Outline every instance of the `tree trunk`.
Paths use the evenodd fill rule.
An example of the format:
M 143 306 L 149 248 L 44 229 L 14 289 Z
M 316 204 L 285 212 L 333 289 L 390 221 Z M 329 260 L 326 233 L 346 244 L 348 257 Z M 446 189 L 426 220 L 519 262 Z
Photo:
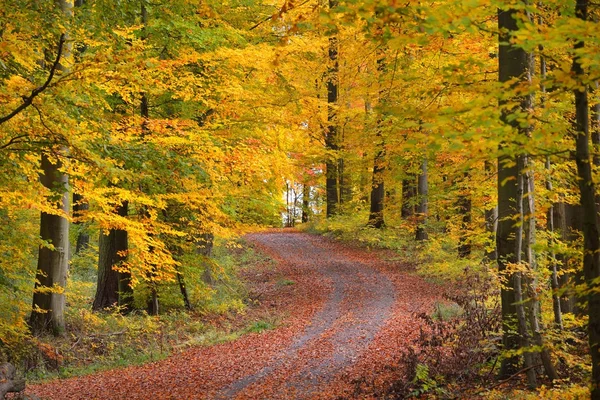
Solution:
M 204 233 L 201 237 L 197 244 L 196 253 L 205 257 L 207 261 L 203 263 L 205 267 L 203 272 L 202 279 L 207 285 L 212 286 L 215 284 L 215 279 L 212 274 L 212 271 L 210 263 L 208 259 L 212 256 L 212 251 L 214 243 L 214 235 L 211 233 Z
M 471 244 L 467 234 L 471 231 L 472 213 L 471 195 L 467 191 L 466 184 L 463 184 L 463 186 L 460 190 L 457 203 L 459 213 L 462 217 L 461 226 L 461 235 L 459 240 L 458 255 L 461 258 L 467 258 L 471 253 Z M 464 173 L 464 182 L 466 183 L 470 178 L 468 173 Z
M 304 223 L 308 222 L 310 218 L 310 186 L 306 184 L 303 184 L 302 201 L 302 213 L 301 222 Z
M 523 227 L 524 231 L 523 240 L 523 253 L 530 272 L 525 281 L 527 290 L 528 301 L 529 323 L 532 334 L 532 340 L 538 350 L 545 373 L 551 381 L 559 379 L 549 352 L 545 345 L 544 339 L 542 335 L 542 328 L 540 320 L 540 306 L 538 296 L 538 291 L 537 282 L 535 273 L 537 269 L 535 255 L 533 249 L 535 242 L 535 194 L 534 175 L 529 160 L 529 156 L 523 156 L 523 186 L 527 194 L 522 200 L 523 214 Z
M 507 151 L 508 143 L 504 141 L 500 146 L 500 154 L 498 160 L 498 225 L 496 238 L 497 254 L 499 273 L 506 278 L 507 283 L 501 290 L 502 319 L 503 323 L 503 351 L 517 350 L 520 342 L 519 335 L 515 333 L 513 325 L 517 317 L 516 301 L 514 289 L 519 285 L 515 282 L 516 274 L 507 271 L 508 266 L 517 262 L 516 244 L 517 228 L 514 218 L 518 215 L 517 209 L 518 187 L 517 183 L 519 172 L 512 148 Z M 517 19 L 520 11 L 513 9 L 498 11 L 499 43 L 499 80 L 502 84 L 516 78 L 522 80 L 527 78 L 527 72 L 530 66 L 530 61 L 526 52 L 522 49 L 511 44 L 512 33 L 518 30 Z M 504 123 L 512 126 L 522 134 L 527 134 L 527 128 L 519 127 L 519 121 L 510 116 L 516 112 L 527 112 L 531 104 L 530 96 L 514 99 L 519 101 L 519 105 L 512 109 L 507 109 L 507 101 L 500 101 L 499 105 L 503 108 L 501 118 Z M 505 379 L 518 371 L 518 356 L 504 358 L 500 370 L 500 377 Z
M 123 269 L 118 272 L 118 303 L 122 312 L 127 313 L 133 310 L 133 292 L 131 272 Z M 126 230 L 117 229 L 114 234 L 115 248 L 117 257 L 115 259 L 117 263 L 121 263 L 125 261 L 127 257 L 128 245 L 128 234 Z M 123 201 L 121 206 L 116 209 L 119 216 L 126 218 L 128 215 L 128 201 Z
M 416 230 L 416 240 L 419 241 L 428 240 L 428 235 L 425 226 L 428 214 L 428 186 L 427 163 L 427 159 L 424 158 L 421 165 L 421 172 L 418 178 L 418 203 L 417 208 L 418 224 Z
M 30 320 L 31 331 L 35 334 L 50 331 L 57 336 L 65 332 L 64 312 L 65 302 L 64 290 L 66 286 L 66 278 L 68 269 L 69 239 L 69 223 L 64 216 L 42 213 L 40 223 L 40 238 L 50 244 L 52 249 L 45 245 L 40 246 L 33 300 L 33 309 Z M 42 184 L 51 191 L 60 190 L 61 199 L 57 207 L 67 216 L 69 209 L 68 176 L 59 170 L 63 167 L 60 162 L 53 164 L 44 153 L 41 162 L 43 174 L 41 178 Z M 47 290 L 52 287 L 52 291 Z
M 184 303 L 185 308 L 189 311 L 191 311 L 192 310 L 192 306 L 189 297 L 183 274 L 179 271 L 177 271 L 177 277 L 180 290 Z
M 408 219 L 414 216 L 415 212 L 415 200 L 416 194 L 415 177 L 411 176 L 402 180 L 402 194 L 401 217 L 404 219 Z
M 534 367 L 533 355 L 530 348 L 531 344 L 527 322 L 527 317 L 523 292 L 523 273 L 520 271 L 513 274 L 515 304 L 518 324 L 519 342 L 521 349 L 524 349 L 524 366 L 526 370 L 528 385 L 531 388 L 536 388 L 537 384 L 536 373 Z M 524 156 L 517 156 L 517 168 L 518 172 L 517 179 L 516 211 L 518 215 L 518 222 L 515 228 L 515 244 L 516 264 L 522 264 L 523 240 L 524 213 L 523 211 L 523 199 L 524 181 L 522 172 L 524 168 L 523 160 Z
M 345 204 L 349 204 L 352 200 L 352 185 L 351 174 L 349 173 L 350 169 L 348 167 L 348 162 L 341 153 L 338 162 L 339 185 L 340 191 L 340 205 Z M 342 143 L 344 138 L 341 138 Z
M 372 179 L 372 185 L 370 195 L 370 211 L 368 223 L 369 226 L 380 229 L 384 226 L 384 204 L 385 194 L 383 174 L 385 171 L 385 151 L 383 142 L 380 141 L 374 160 L 374 163 Z M 380 132 L 377 137 L 381 138 Z
M 69 178 L 67 174 L 61 171 L 62 167 L 60 156 L 68 152 L 67 147 L 60 147 L 57 160 L 53 163 L 46 152 L 41 155 L 41 164 L 42 174 L 40 178 L 41 183 L 59 199 L 55 204 L 57 209 L 61 215 L 53 215 L 42 212 L 40 218 L 40 236 L 42 240 L 49 244 L 52 248 L 45 245 L 40 246 L 37 267 L 30 322 L 32 334 L 39 334 L 46 331 L 50 331 L 55 335 L 62 335 L 65 331 L 65 322 L 64 318 L 65 298 L 64 292 L 66 285 L 69 257 L 69 223 L 66 218 L 70 211 Z M 66 19 L 71 19 L 73 15 L 73 0 L 57 0 L 56 3 Z M 63 60 L 67 60 L 71 57 L 72 46 L 66 34 L 66 41 L 63 47 Z M 63 61 L 57 69 L 64 74 L 69 71 Z M 47 290 L 52 287 L 52 291 Z
M 326 148 L 330 154 L 327 155 L 326 170 L 326 215 L 328 218 L 336 215 L 339 211 L 340 198 L 338 191 L 338 177 L 340 173 L 339 168 L 338 154 L 339 148 L 337 108 L 338 98 L 338 73 L 339 69 L 338 58 L 338 38 L 334 36 L 329 38 L 329 64 L 327 72 L 327 100 L 328 104 L 327 113 L 328 126 L 325 141 Z M 329 8 L 337 7 L 337 0 L 329 0 Z
M 85 212 L 89 209 L 89 204 L 84 200 L 82 195 L 77 193 L 73 193 L 72 199 L 73 203 L 72 208 L 73 216 L 76 220 L 74 223 L 76 227 L 77 235 L 75 254 L 77 254 L 84 250 L 88 248 L 89 244 L 89 234 L 85 225 L 85 224 L 77 220 L 83 216 Z
M 96 293 L 92 307 L 93 310 L 100 311 L 113 306 L 119 303 L 119 273 L 112 267 L 117 264 L 118 260 L 115 239 L 115 229 L 110 229 L 108 234 L 100 233 L 99 244 L 99 256 Z
M 576 115 L 575 122 L 576 140 L 575 159 L 578 173 L 581 198 L 580 202 L 584 213 L 583 231 L 584 241 L 584 252 L 583 261 L 584 271 L 587 288 L 588 311 L 589 315 L 588 330 L 588 338 L 592 364 L 591 389 L 591 399 L 600 399 L 600 293 L 598 281 L 600 274 L 600 228 L 598 222 L 598 208 L 596 202 L 596 190 L 593 176 L 591 158 L 589 146 L 590 135 L 589 126 L 589 109 L 587 88 L 583 86 L 574 90 Z M 576 16 L 585 22 L 588 18 L 588 0 L 579 0 L 575 7 Z M 573 60 L 572 71 L 575 79 L 584 79 L 585 73 L 579 59 L 575 56 Z M 584 41 L 580 41 L 575 44 L 575 50 L 583 49 Z
M 490 208 L 486 208 L 484 212 L 485 226 L 486 231 L 488 234 L 488 250 L 486 250 L 484 258 L 486 260 L 493 261 L 497 259 L 497 251 L 496 247 L 495 240 L 497 234 L 498 220 L 498 208 L 499 207 L 495 206 Z M 484 168 L 487 176 L 492 177 L 494 172 L 492 163 L 488 161 L 484 161 Z
M 93 310 L 99 311 L 117 304 L 122 307 L 125 313 L 131 310 L 132 291 L 129 286 L 130 282 L 130 275 L 124 272 L 120 272 L 114 267 L 119 267 L 126 259 L 126 253 L 128 249 L 127 232 L 119 229 L 110 229 L 108 234 L 101 233 L 99 240 L 99 257 L 96 294 L 92 305 Z M 126 203 L 116 209 L 119 216 L 126 217 L 128 212 L 128 208 Z
M 577 261 L 564 254 L 556 254 L 556 260 L 563 266 L 560 268 L 565 270 L 558 274 L 558 284 L 561 291 L 565 291 L 560 298 L 560 305 L 562 313 L 574 313 L 578 315 L 583 315 L 585 311 L 579 304 L 583 302 L 584 298 L 579 298 L 576 291 L 574 290 L 576 285 L 583 284 L 584 279 L 582 271 L 577 270 L 574 274 L 567 272 Z M 559 236 L 561 241 L 569 246 L 574 246 L 580 235 L 583 229 L 583 222 L 582 217 L 583 211 L 580 205 L 573 205 L 562 202 L 553 204 L 552 210 L 553 212 L 553 228 Z
M 561 331 L 563 328 L 561 303 L 559 293 L 558 270 L 556 254 L 553 248 L 555 243 L 554 234 L 555 234 L 554 223 L 554 205 L 551 204 L 547 212 L 547 224 L 546 229 L 549 236 L 548 242 L 549 254 L 549 268 L 551 272 L 551 276 L 550 283 L 551 283 L 553 307 L 554 319 L 554 326 Z M 548 175 L 546 181 L 546 188 L 550 194 L 553 190 L 553 186 L 550 177 L 550 172 L 551 166 L 549 157 L 547 157 L 545 166 Z

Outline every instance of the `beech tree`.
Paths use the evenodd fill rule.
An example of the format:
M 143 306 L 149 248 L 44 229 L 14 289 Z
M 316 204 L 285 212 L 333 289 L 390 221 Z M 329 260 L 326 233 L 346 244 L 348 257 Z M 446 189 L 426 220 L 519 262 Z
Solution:
M 64 293 L 67 282 L 67 274 L 69 258 L 69 222 L 67 218 L 70 213 L 69 176 L 64 170 L 64 158 L 68 150 L 60 138 L 53 138 L 60 143 L 42 152 L 41 161 L 42 176 L 40 180 L 50 193 L 48 199 L 53 208 L 41 213 L 40 224 L 40 236 L 44 243 L 40 246 L 38 260 L 32 312 L 30 320 L 30 325 L 33 333 L 38 334 L 49 330 L 56 335 L 64 334 L 65 328 L 64 312 L 65 304 L 65 297 Z M 66 41 L 62 47 L 62 58 L 57 69 L 60 73 L 65 74 L 69 72 L 69 64 L 72 50 L 69 35 L 64 34 L 59 41 Z M 64 15 L 64 19 L 60 24 L 68 27 L 73 16 L 74 2 L 66 0 L 59 0 L 56 4 Z

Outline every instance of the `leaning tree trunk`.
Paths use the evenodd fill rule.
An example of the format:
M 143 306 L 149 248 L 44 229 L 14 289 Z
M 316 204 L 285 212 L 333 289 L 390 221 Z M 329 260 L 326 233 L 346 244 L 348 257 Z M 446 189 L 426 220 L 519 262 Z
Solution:
M 583 233 L 584 239 L 584 250 L 583 263 L 587 292 L 589 320 L 588 325 L 588 338 L 592 364 L 591 387 L 591 399 L 600 399 L 600 293 L 598 281 L 600 274 L 600 227 L 598 221 L 598 207 L 596 203 L 596 187 L 593 177 L 591 158 L 589 146 L 590 133 L 589 128 L 589 109 L 587 87 L 583 85 L 574 90 L 576 115 L 575 122 L 576 140 L 575 159 L 578 173 L 581 198 L 580 202 L 584 213 Z M 577 18 L 586 21 L 588 18 L 588 0 L 581 0 L 576 3 L 575 10 Z M 579 59 L 576 55 L 573 60 L 572 71 L 576 79 L 583 80 L 585 72 Z M 575 45 L 576 51 L 585 47 L 584 41 L 578 41 Z

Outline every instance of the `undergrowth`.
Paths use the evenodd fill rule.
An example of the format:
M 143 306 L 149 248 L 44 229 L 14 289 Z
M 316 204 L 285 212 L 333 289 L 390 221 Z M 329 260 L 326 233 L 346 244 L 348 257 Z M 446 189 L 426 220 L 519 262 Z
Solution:
M 485 252 L 489 251 L 487 237 L 471 236 L 472 252 L 466 257 L 459 257 L 457 249 L 457 237 L 445 229 L 431 227 L 428 241 L 416 242 L 414 235 L 414 226 L 402 221 L 393 221 L 381 230 L 366 226 L 367 214 L 358 212 L 351 215 L 338 216 L 328 219 L 317 219 L 299 227 L 306 231 L 369 248 L 392 249 L 392 255 L 385 256 L 413 268 L 424 279 L 439 284 L 444 297 L 429 314 L 421 313 L 414 316 L 422 322 L 420 333 L 408 348 L 401 350 L 394 364 L 386 367 L 401 379 L 384 385 L 378 382 L 354 382 L 357 398 L 366 394 L 388 399 L 421 398 L 444 399 L 468 398 L 513 399 L 589 399 L 589 390 L 584 383 L 589 375 L 585 336 L 580 318 L 575 318 L 570 314 L 564 314 L 564 330 L 558 331 L 552 327 L 552 298 L 540 297 L 546 343 L 562 379 L 552 385 L 538 372 L 538 378 L 543 384 L 536 390 L 528 390 L 522 373 L 500 382 L 497 377 L 503 355 L 501 343 L 501 317 L 499 301 L 500 279 L 493 264 L 485 261 Z M 542 262 L 540 276 L 541 282 L 549 282 L 547 269 Z
M 245 333 L 256 333 L 275 328 L 280 321 L 274 316 L 254 314 L 246 318 L 246 311 L 253 306 L 249 296 L 249 289 L 241 276 L 243 270 L 271 265 L 271 260 L 245 243 L 221 243 L 214 247 L 214 255 L 210 267 L 215 281 L 209 285 L 202 281 L 202 266 L 198 260 L 186 260 L 182 267 L 186 273 L 186 282 L 193 309 L 185 311 L 178 284 L 164 284 L 160 288 L 161 315 L 151 317 L 144 311 L 136 310 L 124 316 L 117 307 L 100 312 L 92 312 L 91 307 L 95 290 L 97 250 L 92 248 L 73 258 L 68 285 L 66 322 L 67 334 L 62 337 L 43 336 L 39 337 L 23 336 L 18 346 L 12 348 L 8 359 L 24 372 L 28 381 L 32 382 L 81 375 L 122 366 L 140 364 L 162 359 L 172 354 L 193 346 L 209 345 L 234 340 Z

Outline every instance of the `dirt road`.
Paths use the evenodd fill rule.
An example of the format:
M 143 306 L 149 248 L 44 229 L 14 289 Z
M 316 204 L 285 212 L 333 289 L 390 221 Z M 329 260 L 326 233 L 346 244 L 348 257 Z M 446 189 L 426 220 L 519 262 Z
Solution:
M 109 371 L 84 377 L 69 379 L 32 387 L 29 391 L 43 398 L 66 399 L 305 399 L 369 398 L 368 393 L 357 391 L 361 383 L 388 385 L 390 379 L 398 379 L 390 375 L 403 347 L 417 332 L 418 324 L 413 313 L 428 309 L 435 298 L 435 289 L 398 265 L 381 261 L 373 252 L 350 248 L 319 237 L 295 232 L 273 231 L 250 235 L 246 238 L 277 261 L 274 270 L 260 271 L 250 278 L 259 281 L 259 300 L 284 317 L 277 329 L 257 334 L 248 334 L 235 341 L 213 346 L 190 349 L 162 361 L 142 366 Z

